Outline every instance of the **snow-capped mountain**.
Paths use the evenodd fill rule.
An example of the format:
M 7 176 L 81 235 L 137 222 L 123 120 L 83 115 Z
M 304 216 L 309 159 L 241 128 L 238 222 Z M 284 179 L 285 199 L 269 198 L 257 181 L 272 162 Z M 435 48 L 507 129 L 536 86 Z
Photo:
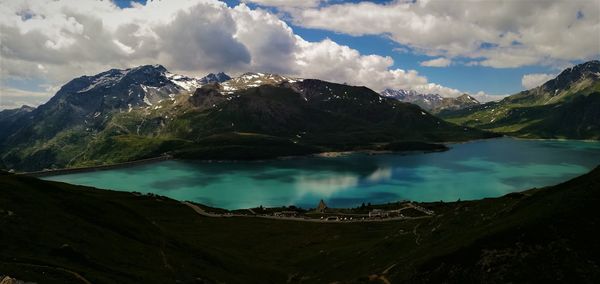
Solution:
M 268 137 L 266 148 L 273 143 L 278 150 L 269 155 L 283 156 L 314 152 L 320 149 L 345 149 L 389 141 L 406 140 L 454 141 L 471 137 L 479 138 L 486 134 L 447 123 L 427 113 L 415 105 L 402 103 L 390 98 L 384 98 L 369 88 L 339 84 L 313 79 L 298 79 L 274 74 L 248 73 L 220 83 L 216 82 L 227 78 L 224 74 L 208 75 L 205 80 L 170 73 L 161 65 L 148 65 L 122 70 L 114 69 L 92 76 L 79 77 L 64 85 L 50 101 L 31 111 L 0 121 L 0 146 L 0 163 L 10 168 L 30 170 L 95 163 L 114 162 L 111 157 L 124 157 L 122 161 L 158 156 L 169 153 L 185 156 L 196 155 L 201 158 L 224 157 L 237 151 L 244 157 L 254 157 L 260 150 L 239 146 L 238 142 L 258 144 L 260 137 Z M 235 139 L 216 140 L 225 148 L 216 149 L 205 141 L 211 137 L 231 137 Z M 254 133 L 238 140 L 238 133 Z
M 417 92 L 413 90 L 406 90 L 400 89 L 396 90 L 392 89 L 387 89 L 380 93 L 382 96 L 396 99 L 400 101 L 416 104 L 425 109 L 430 110 L 434 109 L 442 103 L 443 97 L 437 94 L 422 94 Z
M 481 104 L 478 100 L 469 95 L 465 94 L 455 98 L 443 97 L 438 94 L 422 94 L 412 90 L 406 90 L 400 89 L 396 90 L 392 89 L 387 89 L 381 92 L 381 96 L 397 99 L 397 100 L 418 105 L 424 109 L 436 112 L 447 109 L 459 109 L 470 106 Z
M 222 72 L 220 72 L 216 74 L 212 73 L 210 73 L 204 77 L 199 80 L 199 82 L 202 84 L 215 83 L 221 83 L 229 80 L 232 79 L 231 77 L 226 74 Z
M 114 113 L 123 112 L 130 112 L 136 109 L 151 109 L 158 108 L 161 102 L 168 101 L 175 103 L 177 97 L 184 94 L 192 94 L 198 88 L 206 84 L 202 82 L 222 81 L 230 77 L 223 73 L 209 75 L 203 78 L 197 78 L 171 73 L 164 67 L 160 65 L 144 65 L 133 68 L 123 69 L 113 69 L 91 76 L 83 76 L 73 79 L 62 87 L 49 101 L 30 112 L 31 120 L 44 120 L 49 124 L 41 131 L 50 136 L 61 128 L 76 125 L 82 125 L 86 129 L 92 130 L 102 128 L 107 121 L 111 119 Z
M 276 85 L 285 82 L 294 83 L 303 80 L 301 79 L 288 77 L 276 74 L 264 73 L 255 73 L 249 72 L 243 74 L 240 76 L 224 82 L 221 84 L 220 89 L 224 94 L 230 94 L 237 91 L 259 86 L 264 85 Z
M 61 88 L 49 103 L 53 101 L 65 101 L 86 109 L 90 107 L 101 109 L 117 109 L 151 105 L 184 92 L 192 92 L 203 84 L 198 79 L 170 73 L 162 65 L 146 65 L 127 69 L 114 69 L 91 76 L 82 76 L 71 81 Z
M 216 74 L 211 73 L 201 79 L 172 73 L 161 65 L 145 65 L 127 69 L 114 69 L 91 76 L 83 76 L 75 79 L 63 86 L 52 100 L 66 100 L 78 105 L 87 105 L 99 111 L 110 109 L 127 109 L 151 106 L 164 100 L 174 100 L 175 96 L 184 93 L 192 93 L 198 88 L 205 84 L 213 82 L 223 82 L 231 78 L 223 72 Z

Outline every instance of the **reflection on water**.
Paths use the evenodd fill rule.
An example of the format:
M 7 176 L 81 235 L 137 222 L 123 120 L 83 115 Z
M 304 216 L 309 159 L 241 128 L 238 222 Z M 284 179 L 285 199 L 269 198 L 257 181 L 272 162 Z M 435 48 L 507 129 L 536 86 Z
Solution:
M 392 177 L 392 168 L 390 167 L 385 167 L 383 168 L 379 168 L 367 176 L 366 180 L 373 182 L 379 182 L 387 180 L 390 180 Z
M 600 143 L 576 141 L 532 141 L 504 138 L 453 145 L 448 152 L 408 155 L 390 154 L 373 156 L 361 154 L 332 158 L 311 157 L 263 162 L 229 162 L 219 163 L 168 161 L 129 168 L 49 177 L 47 179 L 113 189 L 130 191 L 151 192 L 182 200 L 192 200 L 210 205 L 232 209 L 259 206 L 297 205 L 307 208 L 315 207 L 319 199 L 324 199 L 330 206 L 343 207 L 357 206 L 364 202 L 381 203 L 401 200 L 432 201 L 442 200 L 449 201 L 498 196 L 515 191 L 554 184 L 584 173 L 596 166 L 600 160 Z
M 303 195 L 312 193 L 321 195 L 322 196 L 330 196 L 340 191 L 349 188 L 354 187 L 359 184 L 359 179 L 357 176 L 348 174 L 343 174 L 341 175 L 335 175 L 327 177 L 315 177 L 307 176 L 303 175 L 298 177 L 296 181 L 294 182 L 296 191 L 302 193 Z

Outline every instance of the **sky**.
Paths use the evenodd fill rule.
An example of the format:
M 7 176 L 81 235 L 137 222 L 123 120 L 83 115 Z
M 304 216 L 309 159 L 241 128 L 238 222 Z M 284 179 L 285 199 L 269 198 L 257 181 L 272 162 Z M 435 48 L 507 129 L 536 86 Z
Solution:
M 246 72 L 267 72 L 305 78 L 316 78 L 336 82 L 367 86 L 377 91 L 387 88 L 414 90 L 423 93 L 438 93 L 444 96 L 456 96 L 466 92 L 481 99 L 497 98 L 537 86 L 557 75 L 564 68 L 600 57 L 600 0 L 396 0 L 392 1 L 290 0 L 136 0 L 0 0 L 0 109 L 45 103 L 65 82 L 83 75 L 92 75 L 113 68 L 128 68 L 146 64 L 162 64 L 171 72 L 200 77 L 209 72 L 224 71 L 233 76 Z

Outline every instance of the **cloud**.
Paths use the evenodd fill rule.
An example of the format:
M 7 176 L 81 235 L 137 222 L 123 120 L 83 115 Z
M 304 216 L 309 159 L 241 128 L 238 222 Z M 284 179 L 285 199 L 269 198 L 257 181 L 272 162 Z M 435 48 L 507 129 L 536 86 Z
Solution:
M 169 64 L 181 70 L 197 70 L 199 66 L 206 69 L 234 69 L 246 66 L 251 63 L 251 55 L 248 48 L 235 33 L 239 30 L 236 27 L 237 21 L 230 9 L 216 5 L 206 5 L 200 4 L 191 7 L 185 11 L 178 12 L 170 23 L 164 26 L 151 27 L 160 40 L 158 44 L 159 52 L 163 54 Z M 264 26 L 257 21 L 257 28 Z
M 18 108 L 24 105 L 33 106 L 37 106 L 46 101 L 50 98 L 52 94 L 48 92 L 41 92 L 27 91 L 18 89 L 10 88 L 0 87 L 0 110 L 5 109 L 9 109 Z
M 233 36 L 244 44 L 251 52 L 251 63 L 246 67 L 246 71 L 258 71 L 289 74 L 298 72 L 295 65 L 295 54 L 299 51 L 298 40 L 290 27 L 276 16 L 263 10 L 252 10 L 244 5 L 240 5 L 231 10 L 236 22 L 236 32 Z
M 281 8 L 302 8 L 317 7 L 324 0 L 243 0 L 241 2 L 259 4 L 257 5 L 265 6 Z
M 347 46 L 341 45 L 329 39 L 318 42 L 308 42 L 298 37 L 299 51 L 296 55 L 296 63 L 299 67 L 299 77 L 313 77 L 335 82 L 367 86 L 377 91 L 388 88 L 399 89 L 410 89 L 425 93 L 437 93 L 447 96 L 455 96 L 461 94 L 459 90 L 449 88 L 433 83 L 429 83 L 426 77 L 422 76 L 415 70 L 390 69 L 394 63 L 393 58 L 374 55 L 361 55 L 358 51 Z
M 471 94 L 472 98 L 473 97 L 481 103 L 491 102 L 492 101 L 498 101 L 508 96 L 509 96 L 509 94 L 495 95 L 489 95 L 482 91 L 480 91 L 475 94 Z
M 441 57 L 439 58 L 421 62 L 420 63 L 421 66 L 432 67 L 446 67 L 450 65 L 452 61 L 446 58 Z
M 0 72 L 0 84 L 15 89 L 11 82 L 21 80 L 36 82 L 38 88 L 57 87 L 78 76 L 94 74 L 112 68 L 126 68 L 138 65 L 160 63 L 173 72 L 196 76 L 209 72 L 222 71 L 237 74 L 248 71 L 270 72 L 308 78 L 319 78 L 336 82 L 368 86 L 378 91 L 387 88 L 401 88 L 456 96 L 460 91 L 429 82 L 415 70 L 392 69 L 394 62 L 391 57 L 375 55 L 365 55 L 354 49 L 337 43 L 329 39 L 317 42 L 310 42 L 295 34 L 289 25 L 267 10 L 249 8 L 244 3 L 232 8 L 217 0 L 193 0 L 149 1 L 144 5 L 135 2 L 130 8 L 121 9 L 109 1 L 81 1 L 75 6 L 69 1 L 52 1 L 33 0 L 25 2 L 8 0 L 0 5 L 0 54 L 2 61 Z M 33 101 L 38 95 L 25 92 L 15 92 L 11 97 L 4 96 L 4 101 Z M 278 1 L 281 5 L 300 2 Z M 321 1 L 312 1 L 310 5 L 304 4 L 312 7 Z M 264 1 L 260 1 L 265 5 L 274 5 Z
M 522 86 L 526 89 L 529 89 L 534 88 L 556 77 L 556 74 L 555 74 L 533 73 L 535 74 L 527 74 L 523 76 L 521 82 Z
M 383 35 L 400 44 L 408 47 L 415 52 L 431 56 L 442 56 L 446 58 L 462 57 L 472 59 L 471 65 L 478 65 L 501 68 L 515 67 L 538 64 L 551 65 L 562 65 L 568 61 L 592 59 L 600 54 L 600 0 L 567 0 L 527 1 L 501 0 L 495 1 L 457 1 L 426 0 L 422 1 L 394 1 L 390 3 L 378 4 L 370 2 L 346 3 L 293 11 L 291 15 L 294 23 L 304 27 L 322 29 L 353 35 Z

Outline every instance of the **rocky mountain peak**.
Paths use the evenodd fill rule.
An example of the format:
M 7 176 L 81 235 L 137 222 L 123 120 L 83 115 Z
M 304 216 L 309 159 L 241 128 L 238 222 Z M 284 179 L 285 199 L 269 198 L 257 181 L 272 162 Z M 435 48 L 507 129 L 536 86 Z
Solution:
M 471 96 L 465 93 L 455 99 L 462 102 L 471 103 L 479 104 L 480 102 L 478 100 Z
M 422 94 L 412 90 L 406 90 L 400 89 L 396 90 L 392 89 L 387 89 L 380 93 L 382 96 L 396 99 L 397 100 L 418 105 L 422 108 L 431 111 L 440 111 L 446 109 L 458 109 L 479 104 L 481 103 L 467 93 L 455 98 L 449 97 L 444 97 L 438 94 Z
M 266 73 L 261 73 L 247 72 L 238 77 L 236 77 L 222 83 L 221 85 L 223 93 L 230 94 L 237 91 L 255 87 L 258 87 L 262 85 L 277 85 L 286 82 L 290 83 L 294 83 L 302 80 L 303 79 L 294 78 L 276 74 Z
M 542 87 L 545 91 L 556 92 L 561 91 L 570 87 L 572 84 L 585 79 L 590 79 L 595 80 L 600 79 L 600 61 L 596 60 L 592 60 L 584 63 L 579 64 L 573 67 L 568 68 L 564 70 L 555 78 L 543 84 Z
M 216 74 L 212 73 L 207 74 L 207 75 L 199 80 L 202 84 L 215 83 L 221 83 L 230 80 L 231 78 L 230 76 L 223 72 L 220 72 Z

